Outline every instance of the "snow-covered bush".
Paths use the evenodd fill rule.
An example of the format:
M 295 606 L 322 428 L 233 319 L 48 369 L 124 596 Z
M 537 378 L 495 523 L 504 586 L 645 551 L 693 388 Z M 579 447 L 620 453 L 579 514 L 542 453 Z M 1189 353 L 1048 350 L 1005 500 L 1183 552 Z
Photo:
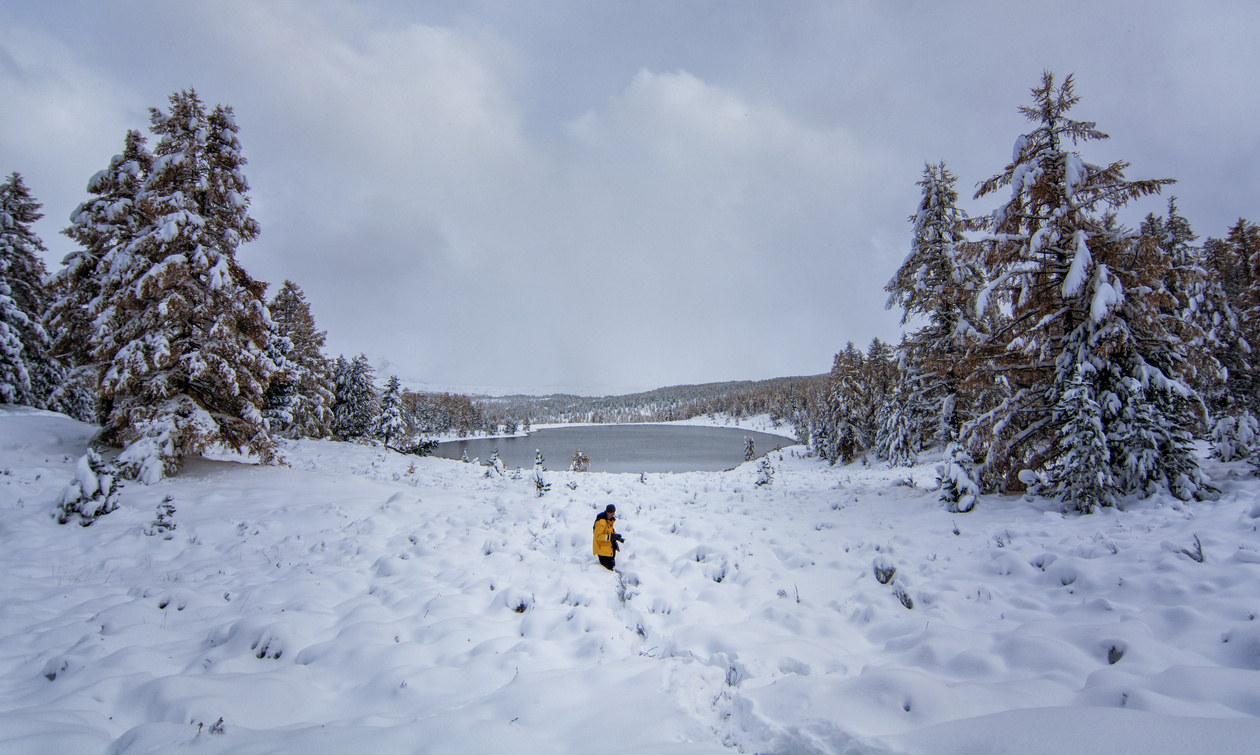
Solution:
M 175 509 L 172 496 L 167 495 L 157 507 L 155 519 L 145 531 L 145 535 L 154 536 L 161 535 L 164 539 L 169 540 L 173 538 L 172 532 L 177 526 L 174 520 Z
M 116 510 L 118 506 L 117 499 L 122 486 L 116 466 L 102 459 L 99 453 L 89 448 L 87 453 L 80 458 L 76 466 L 75 477 L 62 491 L 58 508 L 54 515 L 58 523 L 65 524 L 77 515 L 81 526 L 89 526 L 99 517 Z
M 972 460 L 966 449 L 956 442 L 951 442 L 947 448 L 948 460 L 937 467 L 937 478 L 941 491 L 940 500 L 948 504 L 949 512 L 964 513 L 971 511 L 977 503 L 980 490 L 975 477 Z
M 1255 459 L 1260 448 L 1260 424 L 1251 413 L 1244 413 L 1238 416 L 1223 416 L 1216 422 L 1211 435 L 1212 456 L 1226 462 L 1238 460 L 1248 460 Z
M 769 458 L 763 456 L 758 472 L 758 476 L 755 485 L 759 487 L 772 485 L 775 471 Z
M 589 471 L 590 458 L 579 449 L 575 451 L 570 467 L 570 471 L 577 472 L 584 472 Z

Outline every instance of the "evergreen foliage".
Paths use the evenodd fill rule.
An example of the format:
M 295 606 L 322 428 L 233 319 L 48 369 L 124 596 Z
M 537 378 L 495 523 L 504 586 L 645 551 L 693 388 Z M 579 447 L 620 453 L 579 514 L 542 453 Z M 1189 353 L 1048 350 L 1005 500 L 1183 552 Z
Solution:
M 383 440 L 384 444 L 388 447 L 392 440 L 406 435 L 408 425 L 405 415 L 402 399 L 402 392 L 398 378 L 392 375 L 387 380 L 385 389 L 379 400 L 379 413 L 375 422 L 375 434 Z
M 338 357 L 334 370 L 333 434 L 344 439 L 367 436 L 371 433 L 378 413 L 377 395 L 373 380 L 374 371 L 365 355 L 361 354 L 353 360 L 348 360 L 343 356 Z
M 899 368 L 891 405 L 880 428 L 877 447 L 880 456 L 895 464 L 911 463 L 919 449 L 944 445 L 957 436 L 960 429 L 957 394 L 960 382 L 960 357 L 969 342 L 980 338 L 985 319 L 967 316 L 982 281 L 980 271 L 964 257 L 965 231 L 972 225 L 964 212 L 957 207 L 956 179 L 943 163 L 926 165 L 919 184 L 923 192 L 918 211 L 909 219 L 913 227 L 911 251 L 885 288 L 890 294 L 886 307 L 902 306 L 902 323 L 926 318 L 927 323 L 905 336 L 898 349 Z
M 40 253 L 47 250 L 32 229 L 32 224 L 42 217 L 41 206 L 32 196 L 19 173 L 13 172 L 0 186 L 0 403 L 21 404 L 44 408 L 60 408 L 49 402 L 64 376 L 63 368 L 50 355 L 51 341 L 42 323 L 48 303 L 44 284 L 45 268 Z
M 849 341 L 844 351 L 835 355 L 833 366 L 821 404 L 813 421 L 811 443 L 816 454 L 833 465 L 838 461 L 847 464 L 869 446 L 868 424 L 869 408 L 868 374 L 865 356 Z
M 1055 492 L 1068 509 L 1083 513 L 1090 513 L 1098 507 L 1115 506 L 1117 486 L 1112 478 L 1107 436 L 1103 428 L 1102 411 L 1095 397 L 1092 370 L 1087 364 L 1080 364 L 1055 409 L 1055 420 L 1058 427 L 1058 449 L 1060 454 L 1051 467 L 1051 480 L 1055 486 Z
M 965 448 L 957 442 L 951 442 L 946 448 L 947 460 L 937 467 L 937 481 L 941 491 L 940 500 L 947 504 L 949 511 L 956 513 L 965 513 L 974 509 L 980 494 L 972 459 Z
M 541 497 L 550 490 L 551 485 L 544 480 L 543 473 L 545 470 L 543 457 L 540 450 L 536 448 L 536 454 L 534 466 L 533 479 L 535 489 L 536 497 Z
M 275 337 L 288 340 L 289 348 L 285 355 L 289 370 L 283 379 L 273 381 L 268 398 L 269 403 L 280 403 L 289 408 L 290 418 L 278 428 L 279 434 L 288 437 L 326 438 L 332 432 L 334 395 L 331 389 L 331 365 L 322 352 L 327 333 L 318 330 L 303 291 L 296 283 L 286 280 L 268 306 L 275 329 Z
M 58 524 L 65 524 L 77 516 L 80 526 L 90 526 L 96 519 L 118 509 L 117 500 L 122 486 L 118 468 L 113 463 L 105 461 L 96 450 L 89 448 L 86 454 L 78 460 L 74 479 L 62 490 L 59 504 L 54 516 Z
M 262 416 L 263 396 L 278 368 L 268 354 L 271 324 L 262 296 L 264 286 L 250 278 L 235 260 L 238 247 L 258 236 L 258 224 L 249 214 L 248 185 L 231 107 L 218 106 L 208 112 L 193 90 L 172 94 L 169 112 L 151 108 L 150 131 L 158 141 L 151 156 L 137 133 L 128 133 L 124 152 L 88 184 L 94 197 L 77 210 L 66 233 L 81 243 L 83 251 L 69 256 L 57 282 L 58 299 L 51 320 L 62 328 L 56 348 L 96 385 L 103 416 L 102 441 L 125 448 L 118 458 L 126 474 L 150 483 L 177 472 L 184 458 L 216 444 L 256 455 L 265 464 L 278 460 Z

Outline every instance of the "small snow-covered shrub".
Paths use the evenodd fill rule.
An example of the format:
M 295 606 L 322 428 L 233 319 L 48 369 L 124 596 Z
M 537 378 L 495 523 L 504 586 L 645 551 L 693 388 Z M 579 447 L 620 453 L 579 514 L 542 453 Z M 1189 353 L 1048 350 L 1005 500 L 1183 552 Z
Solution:
M 980 491 L 973 468 L 973 462 L 966 449 L 956 442 L 951 442 L 947 448 L 948 460 L 937 467 L 937 480 L 941 491 L 940 500 L 948 504 L 949 510 L 954 513 L 965 513 L 971 511 L 977 503 Z
M 579 449 L 574 453 L 570 467 L 570 471 L 577 472 L 585 472 L 589 471 L 590 458 Z
M 1260 424 L 1251 413 L 1244 413 L 1239 416 L 1224 416 L 1217 421 L 1212 431 L 1211 438 L 1212 456 L 1226 462 L 1238 460 L 1255 459 L 1260 448 Z
M 170 540 L 173 536 L 172 532 L 177 526 L 174 520 L 175 509 L 172 497 L 168 495 L 157 507 L 156 516 L 149 529 L 145 530 L 145 534 L 151 536 L 161 535 L 165 539 Z
M 122 486 L 116 466 L 102 459 L 99 453 L 89 448 L 87 454 L 80 458 L 76 466 L 75 477 L 62 491 L 58 508 L 54 515 L 58 523 L 66 524 L 77 514 L 81 526 L 90 526 L 96 518 L 114 511 L 118 506 L 117 499 Z
M 757 479 L 755 485 L 759 487 L 772 485 L 775 471 L 768 457 L 764 457 L 761 462 Z

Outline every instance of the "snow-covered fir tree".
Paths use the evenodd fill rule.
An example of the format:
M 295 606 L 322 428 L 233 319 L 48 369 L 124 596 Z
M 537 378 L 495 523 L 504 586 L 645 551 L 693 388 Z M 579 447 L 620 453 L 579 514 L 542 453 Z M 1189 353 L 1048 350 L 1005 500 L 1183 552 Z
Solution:
M 982 280 L 974 264 L 967 261 L 963 252 L 969 220 L 957 204 L 956 179 L 943 163 L 926 165 L 920 182 L 922 197 L 916 213 L 910 218 L 913 229 L 910 253 L 885 288 L 890 294 L 886 308 L 902 307 L 902 324 L 926 319 L 926 323 L 905 336 L 898 349 L 898 381 L 877 442 L 882 457 L 899 464 L 911 459 L 922 447 L 947 444 L 960 430 L 959 400 L 959 358 L 969 340 L 977 339 L 983 321 L 967 314 Z
M 45 266 L 39 254 L 45 250 L 42 242 L 32 228 L 33 223 L 42 217 L 41 206 L 32 196 L 19 173 L 13 172 L 0 186 L 0 402 L 52 408 L 49 400 L 63 379 L 64 371 L 50 353 L 51 341 L 42 323 L 49 297 L 44 287 Z
M 878 338 L 874 338 L 868 347 L 863 364 L 863 375 L 864 389 L 859 410 L 863 436 L 866 440 L 861 450 L 867 450 L 876 444 L 880 427 L 888 412 L 888 405 L 898 381 L 896 354 L 890 346 Z
M 277 368 L 263 397 L 262 413 L 268 432 L 273 438 L 282 436 L 285 429 L 292 428 L 295 422 L 299 404 L 296 385 L 297 368 L 290 358 L 294 348 L 291 339 L 281 335 L 273 319 L 270 326 L 270 332 L 267 342 L 267 355 Z
M 1019 488 L 1018 472 L 1025 469 L 1044 473 L 1063 452 L 1064 432 L 1068 416 L 1055 410 L 1081 365 L 1088 365 L 1096 377 L 1095 390 L 1113 461 L 1128 459 L 1130 449 L 1121 446 L 1120 409 L 1136 400 L 1163 434 L 1162 449 L 1170 458 L 1157 473 L 1177 495 L 1195 494 L 1203 485 L 1191 454 L 1182 453 L 1186 427 L 1193 423 L 1194 393 L 1181 378 L 1191 370 L 1185 345 L 1194 324 L 1182 322 L 1178 314 L 1186 304 L 1169 285 L 1173 261 L 1154 241 L 1117 226 L 1112 212 L 1132 200 L 1158 192 L 1167 180 L 1126 181 L 1123 161 L 1100 167 L 1086 162 L 1068 144 L 1107 138 L 1094 124 L 1066 117 L 1077 101 L 1070 75 L 1058 87 L 1049 72 L 1033 91 L 1034 105 L 1020 109 L 1037 126 L 1016 141 L 1011 164 L 979 187 L 977 199 L 1007 188 L 1011 196 L 987 220 L 988 240 L 967 247 L 972 265 L 987 272 L 989 281 L 974 303 L 973 312 L 986 312 L 995 302 L 1003 315 L 991 332 L 969 346 L 962 368 L 977 395 L 999 385 L 962 430 L 968 447 L 983 454 L 978 471 L 982 488 Z M 1131 393 L 1132 380 L 1141 386 L 1140 397 Z
M 1260 404 L 1253 366 L 1255 362 L 1252 345 L 1260 335 L 1257 331 L 1256 305 L 1260 300 L 1260 289 L 1250 260 L 1260 245 L 1260 228 L 1240 218 L 1224 239 L 1208 238 L 1203 244 L 1201 254 L 1208 278 L 1200 320 L 1206 322 L 1212 354 L 1225 370 L 1226 379 L 1214 385 L 1200 379 L 1196 384 L 1213 416 L 1212 437 L 1213 453 L 1222 459 L 1244 458 L 1257 459 L 1250 429 L 1255 423 Z
M 293 346 L 287 357 L 294 370 L 291 380 L 295 403 L 293 423 L 282 433 L 290 437 L 325 437 L 331 433 L 333 397 L 330 361 L 321 353 L 326 339 L 326 332 L 318 330 L 303 291 L 296 283 L 286 280 L 270 303 L 269 308 L 278 335 L 287 338 Z
M 811 445 L 817 455 L 833 465 L 838 461 L 847 463 L 868 446 L 870 438 L 866 435 L 867 380 L 864 355 L 850 341 L 843 352 L 836 353 L 826 388 L 812 421 L 811 432 Z
M 65 392 L 77 394 L 83 405 L 74 416 L 96 423 L 104 421 L 98 395 L 105 368 L 93 352 L 98 344 L 96 320 L 112 302 L 102 295 L 102 283 L 108 276 L 115 259 L 125 259 L 128 247 L 146 225 L 146 217 L 136 205 L 136 200 L 148 176 L 153 157 L 145 145 L 146 139 L 139 131 L 131 130 L 126 133 L 123 152 L 113 157 L 108 167 L 93 176 L 86 187 L 92 198 L 79 205 L 71 215 L 71 224 L 61 232 L 77 242 L 80 248 L 68 254 L 50 281 L 52 300 L 47 317 L 53 342 L 51 352 L 69 368 Z
M 80 458 L 76 466 L 75 477 L 62 491 L 60 502 L 53 516 L 59 524 L 66 524 L 77 516 L 79 525 L 89 527 L 96 519 L 117 509 L 119 496 L 122 487 L 116 465 L 103 459 L 95 449 L 89 448 L 86 454 Z
M 242 171 L 245 164 L 230 107 L 217 106 L 209 113 L 193 90 L 171 95 L 169 112 L 152 108 L 150 130 L 157 139 L 150 167 L 133 199 L 126 199 L 129 188 L 118 189 L 117 243 L 110 247 L 109 234 L 84 257 L 85 266 L 101 251 L 91 292 L 98 305 L 84 351 L 97 373 L 105 417 L 101 439 L 125 448 L 118 458 L 128 473 L 150 483 L 177 472 L 184 458 L 217 444 L 255 455 L 266 464 L 276 460 L 275 448 L 262 419 L 263 394 L 277 368 L 267 354 L 270 321 L 262 296 L 264 286 L 251 278 L 236 262 L 237 247 L 257 237 L 259 225 L 249 215 L 248 184 Z M 111 163 L 113 178 L 126 183 L 133 169 L 144 174 L 136 140 L 128 137 L 134 159 Z M 97 199 L 104 203 L 112 190 L 102 181 Z
M 400 383 L 396 376 L 391 375 L 388 379 L 384 390 L 381 394 L 379 400 L 379 413 L 375 422 L 375 434 L 382 439 L 387 448 L 394 440 L 407 434 L 408 424 L 404 409 L 402 391 Z
M 977 503 L 981 491 L 977 482 L 973 460 L 965 448 L 959 442 L 951 442 L 946 449 L 946 461 L 937 467 L 937 481 L 941 491 L 940 500 L 947 504 L 949 511 L 956 513 L 966 513 L 972 510 Z
M 333 434 L 344 439 L 367 436 L 371 433 L 378 413 L 377 393 L 373 380 L 374 371 L 365 355 L 361 354 L 351 361 L 342 356 L 338 357 L 334 369 Z
M 536 449 L 536 454 L 533 475 L 536 497 L 541 497 L 550 491 L 550 484 L 545 481 L 543 474 L 546 471 L 544 465 L 544 460 L 540 449 Z
M 1050 477 L 1054 490 L 1067 509 L 1088 514 L 1099 507 L 1115 506 L 1117 486 L 1112 478 L 1108 439 L 1103 427 L 1102 411 L 1095 397 L 1093 368 L 1088 364 L 1081 363 L 1055 408 L 1055 418 L 1059 433 L 1057 446 L 1060 456 L 1050 465 Z

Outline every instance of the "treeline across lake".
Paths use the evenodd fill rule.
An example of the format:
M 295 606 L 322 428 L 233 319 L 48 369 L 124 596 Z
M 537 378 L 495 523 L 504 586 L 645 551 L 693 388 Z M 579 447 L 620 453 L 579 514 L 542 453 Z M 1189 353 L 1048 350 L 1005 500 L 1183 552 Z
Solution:
M 725 415 L 737 419 L 768 414 L 777 425 L 808 427 L 807 416 L 826 385 L 827 375 L 818 375 L 751 381 L 738 381 L 667 387 L 645 392 L 616 396 L 590 397 L 562 394 L 543 396 L 513 395 L 498 397 L 475 396 L 470 401 L 480 416 L 481 428 L 494 428 L 496 432 L 514 432 L 536 424 L 569 423 L 607 424 L 681 421 L 696 417 Z M 437 401 L 437 394 L 423 394 L 434 398 L 428 400 Z

